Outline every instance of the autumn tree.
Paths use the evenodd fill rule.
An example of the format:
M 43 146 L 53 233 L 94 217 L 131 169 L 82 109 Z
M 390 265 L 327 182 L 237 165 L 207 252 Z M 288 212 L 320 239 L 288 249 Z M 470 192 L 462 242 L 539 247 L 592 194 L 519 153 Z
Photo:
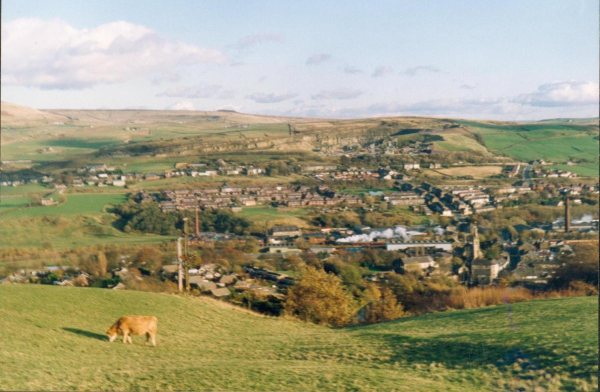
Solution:
M 377 297 L 366 307 L 365 320 L 366 323 L 374 323 L 393 320 L 402 316 L 403 312 L 403 308 L 401 304 L 399 304 L 396 297 L 392 291 L 386 287 L 380 289 Z
M 107 274 L 107 270 L 108 262 L 105 253 L 101 251 L 99 251 L 96 258 L 97 258 L 97 263 L 98 273 L 101 277 L 106 275 Z
M 287 299 L 285 303 L 285 309 L 286 313 L 296 316 L 303 320 L 321 324 L 337 326 L 345 325 L 350 322 L 352 315 L 352 301 L 349 295 L 343 288 L 341 279 L 333 274 L 329 274 L 323 270 L 311 267 L 307 267 L 303 272 L 301 279 L 293 286 L 289 290 Z

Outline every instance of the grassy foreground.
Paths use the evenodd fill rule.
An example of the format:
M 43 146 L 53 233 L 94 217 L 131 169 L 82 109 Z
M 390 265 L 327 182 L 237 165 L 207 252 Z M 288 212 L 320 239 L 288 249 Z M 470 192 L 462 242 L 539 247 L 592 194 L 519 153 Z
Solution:
M 1 285 L 0 290 L 0 390 L 412 390 L 443 391 L 486 390 L 535 390 L 595 390 L 597 386 L 597 297 L 587 297 L 536 301 L 511 305 L 427 315 L 372 326 L 333 329 L 282 319 L 262 317 L 207 298 L 197 299 L 141 292 L 25 285 Z M 104 332 L 118 317 L 129 314 L 158 316 L 158 347 L 143 345 L 144 337 L 135 336 L 133 345 L 108 342 Z

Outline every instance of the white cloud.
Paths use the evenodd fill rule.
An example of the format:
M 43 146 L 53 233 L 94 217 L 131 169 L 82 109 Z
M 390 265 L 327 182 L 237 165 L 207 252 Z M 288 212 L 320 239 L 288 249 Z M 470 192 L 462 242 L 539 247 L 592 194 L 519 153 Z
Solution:
M 165 82 L 170 83 L 175 83 L 180 81 L 181 80 L 181 76 L 178 72 L 168 71 L 164 71 L 166 72 L 162 72 L 155 76 L 151 79 L 151 83 L 154 85 L 159 85 Z
M 99 84 L 118 83 L 141 76 L 169 71 L 178 66 L 211 63 L 226 63 L 226 57 L 222 52 L 167 39 L 147 27 L 122 21 L 107 23 L 91 29 L 77 29 L 61 20 L 47 20 L 25 18 L 12 21 L 2 25 L 2 83 L 49 89 L 81 89 Z
M 161 93 L 157 94 L 157 97 L 169 97 L 192 98 L 209 98 L 230 99 L 235 97 L 234 91 L 225 89 L 222 85 L 199 85 L 187 87 L 182 86 L 172 87 Z
M 421 65 L 413 67 L 407 68 L 399 73 L 403 75 L 414 76 L 419 73 L 439 73 L 440 69 L 430 65 Z
M 249 47 L 254 46 L 261 43 L 270 42 L 284 42 L 284 36 L 280 34 L 268 33 L 257 33 L 259 34 L 250 35 L 243 38 L 239 40 L 231 46 L 238 49 L 245 49 Z
M 306 64 L 309 65 L 317 65 L 322 63 L 332 58 L 332 54 L 327 54 L 323 53 L 325 54 L 316 54 L 311 56 L 306 60 Z
M 362 95 L 364 93 L 359 90 L 341 88 L 333 90 L 325 90 L 321 91 L 317 94 L 311 96 L 312 99 L 332 99 L 343 100 L 356 98 Z
M 364 71 L 356 67 L 352 66 L 347 66 L 344 68 L 344 72 L 348 74 L 354 74 L 363 73 Z
M 583 82 L 569 81 L 542 84 L 536 91 L 528 94 L 523 94 L 513 99 L 512 102 L 534 106 L 547 107 L 572 106 L 598 105 L 599 99 L 599 83 L 589 81 Z
M 497 113 L 504 110 L 504 106 L 505 100 L 496 98 L 482 98 L 480 99 L 471 99 L 467 100 L 461 99 L 442 99 L 422 101 L 413 103 L 380 103 L 371 105 L 367 108 L 367 112 L 373 114 L 415 114 L 428 115 L 451 114 L 460 114 L 476 112 L 479 113 Z
M 191 111 L 196 110 L 193 103 L 189 101 L 180 101 L 166 108 L 168 110 L 184 110 Z
M 393 72 L 393 68 L 392 68 L 388 66 L 380 66 L 376 68 L 372 75 L 372 77 L 383 77 Z
M 277 103 L 289 100 L 294 98 L 298 96 L 298 94 L 292 93 L 283 94 L 267 93 L 254 93 L 245 97 L 250 99 L 257 103 Z

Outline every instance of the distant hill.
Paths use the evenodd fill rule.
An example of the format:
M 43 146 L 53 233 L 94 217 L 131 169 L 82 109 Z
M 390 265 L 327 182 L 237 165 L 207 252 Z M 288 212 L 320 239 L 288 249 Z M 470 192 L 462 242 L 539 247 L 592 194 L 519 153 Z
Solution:
M 462 311 L 454 311 L 409 318 L 370 326 L 332 329 L 281 318 L 264 317 L 210 298 L 192 298 L 132 291 L 29 285 L 0 285 L 0 386 L 6 390 L 331 390 L 479 391 L 484 390 L 597 390 L 597 331 L 598 317 L 597 296 L 537 301 Z M 144 337 L 133 336 L 133 345 L 107 341 L 105 332 L 121 315 L 155 315 L 158 319 L 158 347 L 144 346 Z
M 70 120 L 65 116 L 46 112 L 34 109 L 26 106 L 18 105 L 6 102 L 1 102 L 1 118 L 3 127 L 10 126 L 25 126 L 38 125 L 46 123 L 59 122 L 67 122 Z
M 559 119 L 536 122 L 506 122 L 409 116 L 338 120 L 245 114 L 232 111 L 109 110 L 72 110 L 60 109 L 38 110 L 2 102 L 2 155 L 7 160 L 47 160 L 48 155 L 39 155 L 38 151 L 51 146 L 55 159 L 77 158 L 88 161 L 97 157 L 159 157 L 200 156 L 227 152 L 276 151 L 329 151 L 338 152 L 347 147 L 366 147 L 383 143 L 401 146 L 415 140 L 432 143 L 436 151 L 449 153 L 464 152 L 508 162 L 515 160 L 527 162 L 538 158 L 559 165 L 575 162 L 569 169 L 579 175 L 595 177 L 597 172 L 599 129 L 597 119 Z
M 598 125 L 600 122 L 600 117 L 595 117 L 591 118 L 564 118 L 548 119 L 537 121 L 543 123 L 565 123 L 581 125 Z

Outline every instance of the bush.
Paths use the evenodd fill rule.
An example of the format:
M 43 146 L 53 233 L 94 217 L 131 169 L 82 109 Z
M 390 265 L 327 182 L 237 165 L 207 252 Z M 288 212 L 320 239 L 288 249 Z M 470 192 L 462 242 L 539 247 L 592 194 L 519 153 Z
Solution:
M 577 293 L 587 296 L 598 295 L 598 291 L 597 287 L 585 282 L 577 280 L 570 282 L 569 289 Z
M 293 286 L 288 290 L 288 297 L 285 303 L 284 308 L 287 313 L 298 317 L 303 320 L 326 325 L 341 326 L 350 323 L 352 314 L 351 305 L 351 299 L 348 293 L 343 288 L 341 279 L 334 275 L 312 267 L 307 267 L 303 272 L 301 279 Z
M 387 288 L 382 288 L 379 294 L 379 298 L 367 305 L 364 319 L 365 323 L 374 323 L 393 320 L 402 316 L 404 314 L 402 305 L 398 303 L 396 296 Z

